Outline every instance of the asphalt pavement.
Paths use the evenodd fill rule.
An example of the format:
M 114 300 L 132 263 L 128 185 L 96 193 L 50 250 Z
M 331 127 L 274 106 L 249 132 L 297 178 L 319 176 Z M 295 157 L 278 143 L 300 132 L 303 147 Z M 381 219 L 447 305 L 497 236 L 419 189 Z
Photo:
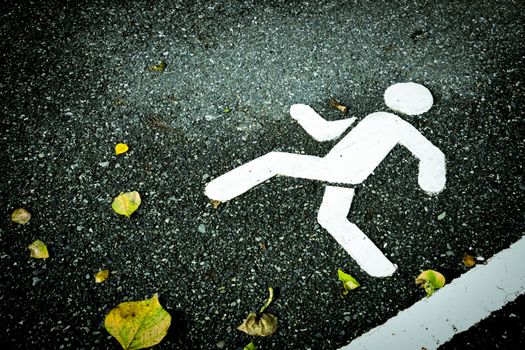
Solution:
M 264 304 L 269 286 L 278 292 L 268 311 L 279 317 L 279 328 L 274 335 L 253 340 L 258 349 L 337 349 L 419 301 L 426 294 L 413 282 L 421 270 L 434 269 L 444 274 L 448 282 L 468 271 L 462 261 L 464 252 L 475 256 L 480 265 L 524 235 L 524 25 L 524 1 L 351 1 L 320 1 L 169 1 L 3 2 L 0 12 L 0 213 L 0 342 L 5 349 L 117 349 L 120 345 L 102 328 L 105 315 L 120 302 L 150 298 L 155 292 L 174 319 L 167 337 L 155 349 L 240 349 L 253 339 L 235 329 L 247 315 Z M 349 216 L 399 269 L 389 278 L 368 276 L 316 220 L 326 183 L 279 176 L 214 209 L 204 192 L 207 182 L 272 150 L 324 157 L 338 141 L 316 142 L 290 116 L 289 107 L 297 102 L 309 105 L 330 121 L 355 116 L 358 122 L 372 112 L 387 111 L 382 95 L 391 84 L 409 81 L 425 85 L 432 93 L 435 105 L 421 116 L 402 116 L 445 154 L 447 170 L 446 189 L 430 197 L 417 184 L 418 162 L 405 148 L 396 147 L 365 182 L 357 186 Z M 454 337 L 443 349 L 519 348 L 525 341 L 524 299 L 523 295 L 471 329 Z M 114 197 L 125 191 L 138 191 L 144 202 L 130 220 L 116 214 L 110 206 Z M 353 275 L 362 285 L 341 299 L 338 267 Z M 37 238 L 50 248 L 50 259 L 32 260 L 26 247 Z M 11 211 L 22 206 L 31 212 L 33 218 L 25 225 L 10 223 Z M 95 285 L 93 275 L 102 268 L 110 269 L 109 279 Z M 122 141 L 131 147 L 125 155 L 115 156 L 114 146 Z M 330 106 L 331 97 L 348 107 L 347 115 Z M 164 69 L 151 69 L 163 61 Z

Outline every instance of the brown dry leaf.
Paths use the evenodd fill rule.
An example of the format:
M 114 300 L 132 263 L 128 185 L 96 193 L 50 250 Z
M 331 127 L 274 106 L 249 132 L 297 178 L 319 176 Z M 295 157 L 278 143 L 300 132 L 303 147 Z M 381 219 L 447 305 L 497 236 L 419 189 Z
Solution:
M 221 201 L 215 200 L 211 200 L 210 203 L 214 209 L 217 209 L 222 203 Z
M 276 331 L 278 326 L 278 322 L 277 317 L 273 315 L 268 313 L 264 313 L 258 316 L 256 312 L 250 312 L 247 318 L 243 322 L 237 329 L 251 336 L 267 336 L 271 335 Z
M 16 223 L 21 224 L 26 224 L 31 219 L 31 215 L 27 210 L 22 208 L 17 208 L 19 209 L 15 209 L 11 215 L 11 220 Z
M 40 259 L 44 259 L 49 258 L 49 255 L 47 247 L 45 243 L 40 240 L 35 240 L 32 244 L 27 247 L 30 251 L 30 257 Z
M 472 266 L 476 265 L 476 261 L 474 257 L 470 255 L 465 253 L 463 257 L 463 262 L 465 266 L 470 267 L 474 267 Z
M 109 271 L 108 269 L 104 269 L 95 274 L 95 283 L 99 284 L 100 283 L 104 282 L 109 276 Z
M 347 113 L 348 111 L 348 110 L 347 106 L 343 105 L 333 98 L 331 98 L 329 103 L 331 107 L 338 109 L 339 111 L 343 113 Z

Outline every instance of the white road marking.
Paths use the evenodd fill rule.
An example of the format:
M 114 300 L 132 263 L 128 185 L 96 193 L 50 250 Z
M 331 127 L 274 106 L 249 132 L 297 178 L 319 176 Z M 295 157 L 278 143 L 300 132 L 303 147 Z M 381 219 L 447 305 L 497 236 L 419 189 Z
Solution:
M 322 157 L 279 152 L 270 152 L 222 175 L 212 181 L 206 186 L 205 193 L 211 199 L 222 201 L 230 200 L 277 175 L 316 180 L 344 184 L 359 184 L 366 179 L 397 144 L 401 144 L 420 160 L 419 166 L 418 183 L 423 190 L 433 194 L 443 190 L 446 180 L 445 155 L 409 123 L 394 114 L 383 112 L 377 112 L 368 115 L 332 148 L 328 154 Z M 389 276 L 395 271 L 395 267 L 357 227 L 346 219 L 348 210 L 344 213 L 337 211 L 340 218 L 330 215 L 334 223 L 328 223 L 325 219 L 322 224 L 360 265 L 366 272 L 374 276 Z M 326 140 L 339 137 L 355 120 L 355 118 L 333 122 L 326 121 L 309 106 L 300 104 L 290 107 L 290 113 L 308 133 L 318 140 Z M 407 113 L 414 110 L 428 109 L 432 104 L 432 97 L 421 100 L 422 91 L 429 91 L 425 87 L 413 83 L 397 84 L 391 95 L 397 99 L 397 106 Z M 323 203 L 324 208 L 335 208 L 347 205 L 340 200 L 348 201 L 348 208 L 352 200 L 339 195 L 345 190 L 334 191 L 327 189 Z M 363 258 L 368 255 L 378 258 L 377 264 L 370 264 L 368 259 Z M 365 237 L 365 242 L 357 243 L 356 237 Z M 322 214 L 319 219 L 327 218 L 328 214 Z M 363 251 L 351 246 L 357 244 Z M 352 238 L 344 239 L 344 234 Z M 419 100 L 411 101 L 412 96 Z
M 418 302 L 381 325 L 362 335 L 340 350 L 400 349 L 407 350 L 435 349 L 452 338 L 455 334 L 465 331 L 494 311 L 499 309 L 525 292 L 525 268 L 523 264 L 525 259 L 525 237 L 522 237 L 519 241 L 497 254 L 484 265 L 477 266 L 431 296 Z
M 322 141 L 333 140 L 339 137 L 347 130 L 350 125 L 356 121 L 357 117 L 333 121 L 327 121 L 313 110 L 310 106 L 302 104 L 293 104 L 290 109 L 290 114 L 292 118 L 298 121 L 298 122 L 303 128 L 309 134 L 317 141 Z
M 365 271 L 372 276 L 377 277 L 384 277 L 389 276 L 394 273 L 397 267 L 388 260 L 374 243 L 354 224 L 347 219 L 347 215 L 349 211 L 354 194 L 354 189 L 329 186 L 326 186 L 325 193 L 318 214 L 318 221 L 322 227 L 326 229 L 336 240 L 351 256 L 358 264 Z
M 400 83 L 390 86 L 385 92 L 384 96 L 385 104 L 393 110 L 409 115 L 418 115 L 426 112 L 433 106 L 433 98 L 431 92 L 425 87 L 419 84 L 410 82 L 408 83 Z

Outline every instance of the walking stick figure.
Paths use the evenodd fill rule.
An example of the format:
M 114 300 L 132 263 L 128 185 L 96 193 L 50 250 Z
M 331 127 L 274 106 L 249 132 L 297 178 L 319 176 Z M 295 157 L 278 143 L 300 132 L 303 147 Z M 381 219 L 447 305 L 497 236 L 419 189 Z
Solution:
M 270 152 L 230 171 L 213 180 L 206 185 L 205 194 L 213 200 L 227 201 L 236 197 L 276 175 L 281 175 L 323 181 L 340 184 L 356 185 L 364 181 L 397 144 L 404 145 L 419 161 L 418 185 L 427 193 L 438 193 L 444 188 L 446 180 L 445 155 L 410 124 L 394 114 L 385 112 L 376 112 L 366 116 L 363 120 L 335 145 L 329 153 L 323 157 L 280 152 Z M 318 221 L 369 275 L 377 277 L 386 277 L 394 273 L 397 266 L 390 262 L 370 239 L 353 223 L 347 219 L 354 193 L 354 188 L 327 185 L 318 214 Z M 400 83 L 389 87 L 385 93 L 385 103 L 391 108 L 407 115 L 421 114 L 429 110 L 434 102 L 429 90 L 421 85 L 413 83 Z M 328 122 L 308 106 L 303 104 L 295 104 L 290 107 L 290 115 L 314 138 L 319 141 L 336 139 L 346 131 L 356 118 Z

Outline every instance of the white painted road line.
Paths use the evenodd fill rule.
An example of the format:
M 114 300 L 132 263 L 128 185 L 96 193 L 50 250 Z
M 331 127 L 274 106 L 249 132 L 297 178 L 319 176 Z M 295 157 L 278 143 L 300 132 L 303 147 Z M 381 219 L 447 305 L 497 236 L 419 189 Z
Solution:
M 484 265 L 478 266 L 463 275 L 428 298 L 422 300 L 390 319 L 384 324 L 375 328 L 352 341 L 349 345 L 340 348 L 340 350 L 364 350 L 399 349 L 408 350 L 435 349 L 452 338 L 455 334 L 465 331 L 481 320 L 487 317 L 490 313 L 499 309 L 525 292 L 525 236 L 518 241 L 492 258 Z

